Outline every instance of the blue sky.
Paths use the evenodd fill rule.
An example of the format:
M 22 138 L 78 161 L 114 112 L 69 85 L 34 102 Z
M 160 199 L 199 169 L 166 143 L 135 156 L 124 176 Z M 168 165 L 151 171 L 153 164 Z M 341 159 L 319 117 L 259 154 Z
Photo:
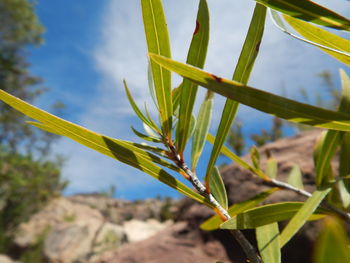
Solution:
M 139 1 L 107 0 L 76 0 L 41 1 L 36 5 L 39 18 L 46 28 L 45 44 L 38 48 L 30 50 L 31 71 L 45 80 L 45 85 L 50 90 L 35 104 L 49 110 L 49 104 L 57 100 L 64 102 L 66 107 L 63 117 L 93 130 L 118 138 L 130 140 L 137 140 L 130 130 L 130 126 L 141 127 L 130 109 L 122 88 L 122 78 L 126 79 L 138 102 L 151 104 L 148 94 L 147 81 L 147 51 L 145 42 Z M 337 77 L 339 68 L 344 66 L 313 47 L 292 39 L 274 27 L 268 17 L 260 54 L 250 80 L 250 85 L 265 90 L 281 94 L 284 89 L 289 97 L 298 98 L 300 87 L 306 88 L 311 94 L 322 89 L 322 82 L 315 75 L 323 70 L 328 70 Z M 62 174 L 71 182 L 66 191 L 67 194 L 105 190 L 111 185 L 115 185 L 117 189 L 117 197 L 136 199 L 164 195 L 179 196 L 175 192 L 146 175 L 66 139 L 61 139 L 55 146 L 55 152 L 65 154 L 68 158 Z M 238 58 L 254 6 L 254 1 L 208 0 L 211 13 L 211 36 L 205 69 L 223 77 L 230 78 Z M 184 61 L 193 31 L 198 1 L 178 0 L 179 1 L 163 0 L 171 41 L 172 55 L 175 60 Z M 244 131 L 248 133 L 258 132 L 262 128 L 268 128 L 271 123 L 266 116 L 246 107 L 241 107 L 239 111 L 239 119 L 245 123 Z M 350 6 L 348 2 L 339 0 L 331 1 L 317 1 L 348 17 L 350 16 Z M 217 126 L 224 99 L 216 96 L 212 130 Z M 174 86 L 181 79 L 174 76 Z M 207 159 L 208 149 L 203 159 Z

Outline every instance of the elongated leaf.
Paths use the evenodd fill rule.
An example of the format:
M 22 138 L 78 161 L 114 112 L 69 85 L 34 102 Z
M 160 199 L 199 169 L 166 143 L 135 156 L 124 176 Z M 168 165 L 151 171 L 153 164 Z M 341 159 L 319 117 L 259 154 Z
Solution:
M 329 174 L 331 169 L 331 160 L 339 146 L 343 138 L 344 132 L 336 131 L 327 131 L 326 135 L 325 135 L 324 139 L 319 142 L 320 144 L 318 148 L 317 147 L 318 152 L 316 160 L 316 185 L 321 186 L 327 184 L 329 179 L 331 179 L 331 175 Z M 340 71 L 342 82 L 342 88 L 343 92 L 340 104 L 338 111 L 345 113 L 350 113 L 350 80 L 344 71 Z
M 220 228 L 225 229 L 251 229 L 276 222 L 288 220 L 297 214 L 299 210 L 303 207 L 304 203 L 300 202 L 283 202 L 279 203 L 271 204 L 247 210 L 245 212 L 241 213 L 220 225 Z M 309 220 L 317 220 L 325 216 L 320 213 L 313 214 L 313 210 L 306 219 Z
M 172 91 L 173 110 L 173 112 L 177 117 L 178 115 L 178 110 L 180 102 L 180 98 L 182 86 L 182 84 L 176 88 L 175 87 Z
M 307 21 L 315 23 L 324 26 L 330 27 L 332 28 L 345 30 L 350 31 L 350 20 L 332 11 L 309 0 L 255 0 L 258 2 L 266 6 L 281 12 L 287 15 Z
M 274 263 L 280 263 L 281 261 L 281 252 L 279 246 L 279 232 L 278 223 L 271 223 L 273 224 L 266 225 L 256 228 L 256 237 L 260 254 L 262 258 L 263 262 Z
M 160 132 L 159 128 L 146 117 L 139 108 L 135 102 L 132 96 L 125 80 L 123 80 L 124 87 L 128 98 L 129 102 L 133 109 L 136 114 L 142 122 L 147 124 L 150 127 L 159 133 Z
M 219 169 L 215 166 L 213 170 L 213 174 L 211 177 L 210 186 L 211 192 L 215 198 L 224 209 L 227 210 L 228 206 L 228 202 L 227 195 L 224 183 L 221 176 Z
M 256 4 L 253 15 L 245 41 L 236 67 L 233 75 L 233 79 L 242 83 L 247 84 L 249 77 L 254 65 L 256 57 L 257 57 L 263 34 L 266 15 L 266 8 L 260 4 Z M 238 102 L 227 98 L 215 139 L 213 147 L 207 167 L 205 181 L 209 183 L 210 179 L 211 171 L 214 166 L 231 127 L 238 108 Z
M 152 70 L 151 63 L 152 62 L 148 61 L 148 71 L 147 69 L 148 77 L 148 85 L 150 94 L 154 103 L 158 110 L 159 110 L 155 93 L 154 82 L 152 74 Z
M 148 51 L 153 53 L 171 58 L 169 38 L 167 27 L 163 9 L 161 0 L 141 0 L 143 20 L 148 48 Z M 172 111 L 171 86 L 171 73 L 166 69 L 161 67 L 152 61 L 151 60 L 151 65 L 157 102 L 162 123 L 162 129 L 164 136 L 171 137 L 172 123 Z
M 260 90 L 249 87 L 237 82 L 221 78 L 214 75 L 188 65 L 163 57 L 152 54 L 149 56 L 155 61 L 165 67 L 179 74 L 184 77 L 188 78 L 206 88 L 229 98 L 256 109 L 293 122 L 335 130 L 350 131 L 350 115 L 348 114 L 332 111 L 302 103 L 280 96 Z
M 343 138 L 342 144 L 341 145 L 339 161 L 339 176 L 341 177 L 345 177 L 349 175 L 350 175 L 350 164 L 349 160 L 350 152 L 350 133 L 346 133 Z M 350 194 L 350 179 L 343 179 L 343 182 L 345 187 Z
M 311 44 L 315 45 L 321 48 L 325 52 L 335 58 L 347 65 L 350 66 L 350 41 L 327 31 L 304 21 L 287 16 L 284 16 L 284 18 L 297 32 L 311 42 L 305 41 Z
M 153 142 L 158 143 L 163 142 L 158 138 L 152 137 L 148 135 L 142 133 L 136 130 L 135 128 L 131 127 L 132 130 L 135 134 L 136 135 L 142 139 L 144 140 Z
M 221 153 L 232 160 L 232 161 L 237 163 L 242 167 L 250 171 L 254 174 L 258 176 L 264 180 L 269 180 L 269 177 L 266 175 L 260 170 L 255 168 L 249 164 L 247 163 L 237 155 L 231 151 L 225 146 L 224 145 L 221 149 Z M 209 142 L 213 144 L 215 140 L 215 138 L 210 134 L 208 134 L 207 139 Z
M 152 152 L 156 154 L 157 154 L 162 157 L 169 158 L 169 157 L 166 150 L 157 147 L 151 146 L 145 143 L 131 143 L 138 148 L 140 148 L 144 150 Z
M 349 133 L 345 133 L 341 146 L 340 152 L 339 169 L 339 176 L 341 177 L 345 177 L 350 174 L 350 163 L 348 157 L 349 159 L 350 153 L 350 135 Z M 341 78 L 343 93 L 344 103 L 349 99 L 350 95 L 350 80 L 349 78 L 343 70 L 340 70 L 340 74 Z M 350 193 L 350 179 L 343 179 L 344 186 L 345 186 L 349 193 Z M 344 99 L 347 98 L 347 100 Z
M 315 181 L 317 186 L 321 187 L 320 186 L 328 184 L 330 180 L 332 180 L 333 174 L 332 176 L 331 160 L 335 153 L 341 141 L 343 133 L 339 131 L 327 131 L 318 142 L 315 148 L 314 157 L 316 165 L 316 176 Z
M 198 12 L 196 20 L 196 24 L 188 54 L 186 63 L 196 66 L 200 68 L 203 68 L 205 61 L 207 50 L 209 38 L 209 12 L 207 2 L 207 0 L 200 0 L 199 5 Z M 176 131 L 176 141 L 177 149 L 179 153 L 183 153 L 189 136 L 190 130 L 189 130 L 192 113 L 193 108 L 197 92 L 197 85 L 194 83 L 186 79 L 184 79 L 182 84 L 180 104 L 179 118 Z
M 256 168 L 254 169 L 260 170 L 260 154 L 257 148 L 255 147 L 257 146 L 253 146 L 251 149 L 250 154 L 251 159 L 254 167 Z
M 192 160 L 192 170 L 195 170 L 196 167 L 203 150 L 206 140 L 207 135 L 208 133 L 212 115 L 213 101 L 213 94 L 209 91 L 205 99 L 200 108 L 199 113 L 197 118 L 197 122 L 193 137 L 192 146 L 191 156 Z
M 346 234 L 346 230 L 339 219 L 331 217 L 326 217 L 324 227 L 321 232 L 321 233 L 316 242 L 316 246 L 314 250 L 314 256 L 315 260 L 314 263 L 330 263 L 328 262 L 337 263 L 343 263 L 347 261 L 350 257 L 349 240 Z
M 302 180 L 302 174 L 298 165 L 294 165 L 292 169 L 289 174 L 288 179 L 288 184 L 289 184 L 299 189 L 304 189 L 304 186 Z
M 271 178 L 276 178 L 277 176 L 278 168 L 278 164 L 276 159 L 272 157 L 270 157 L 267 161 L 267 167 L 266 174 Z
M 283 247 L 295 234 L 301 228 L 314 212 L 322 201 L 330 191 L 332 189 L 329 188 L 322 190 L 316 190 L 312 195 L 303 205 L 297 212 L 283 230 L 280 236 L 280 247 Z
M 141 149 L 136 147 L 131 143 L 115 139 L 93 132 L 73 123 L 64 120 L 37 108 L 9 94 L 2 90 L 0 90 L 0 99 L 12 107 L 26 115 L 40 122 L 36 125 L 60 135 L 65 136 L 73 140 L 105 155 L 136 168 L 150 175 L 160 181 L 175 189 L 179 192 L 201 203 L 203 203 L 211 207 L 213 206 L 203 197 L 177 180 L 154 163 L 162 162 L 166 165 L 167 162 Z
M 272 188 L 268 190 L 261 193 L 246 201 L 236 204 L 232 205 L 228 210 L 229 215 L 232 217 L 236 216 L 236 215 L 256 206 L 262 202 L 273 193 L 279 190 L 279 188 Z M 202 223 L 200 227 L 202 230 L 211 231 L 219 228 L 222 222 L 221 218 L 217 215 L 215 215 L 210 218 L 203 223 Z

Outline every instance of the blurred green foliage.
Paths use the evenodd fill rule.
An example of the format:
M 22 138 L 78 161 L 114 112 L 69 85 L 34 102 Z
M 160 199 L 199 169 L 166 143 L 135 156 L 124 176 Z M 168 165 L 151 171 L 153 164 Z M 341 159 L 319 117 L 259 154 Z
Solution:
M 60 173 L 63 159 L 58 157 L 52 160 L 47 159 L 50 155 L 52 143 L 58 136 L 34 129 L 25 123 L 26 117 L 4 104 L 0 104 L 0 253 L 6 253 L 11 247 L 13 235 L 17 226 L 22 222 L 26 220 L 49 200 L 59 194 L 68 183 L 61 178 Z M 29 69 L 30 65 L 27 60 L 29 46 L 37 46 L 44 41 L 42 37 L 44 29 L 36 15 L 34 1 L 26 0 L 0 0 L 0 88 L 27 100 L 33 101 L 46 90 L 38 85 L 43 81 L 38 77 L 31 75 Z M 58 103 L 53 106 L 58 110 L 62 108 L 62 104 Z

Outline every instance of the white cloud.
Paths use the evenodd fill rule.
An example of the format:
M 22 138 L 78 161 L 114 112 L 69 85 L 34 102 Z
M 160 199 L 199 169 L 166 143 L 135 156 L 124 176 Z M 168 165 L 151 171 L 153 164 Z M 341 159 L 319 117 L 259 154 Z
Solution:
M 138 102 L 146 100 L 150 102 L 147 85 L 147 55 L 139 1 L 124 1 L 110 0 L 106 6 L 101 25 L 101 32 L 100 39 L 94 53 L 96 68 L 104 78 L 98 88 L 98 95 L 92 104 L 87 106 L 86 112 L 81 115 L 79 123 L 90 128 L 119 138 L 130 139 L 131 135 L 129 127 L 131 123 L 135 123 L 122 87 L 122 79 L 126 78 Z M 335 71 L 333 67 L 339 65 L 316 49 L 292 39 L 277 29 L 268 20 L 260 54 L 250 83 L 258 88 L 280 93 L 282 84 L 288 89 L 288 95 L 293 94 L 302 86 L 311 90 L 316 88 L 314 74 L 325 69 Z M 211 13 L 211 37 L 206 69 L 230 79 L 243 43 L 255 2 L 249 1 L 216 0 L 209 2 Z M 139 172 L 93 152 L 66 141 L 60 146 L 65 149 L 70 149 L 71 157 L 64 172 L 71 181 L 69 192 L 104 189 L 110 184 L 116 183 L 117 187 L 134 187 L 141 184 L 152 184 L 152 180 L 143 175 Z M 198 1 L 177 0 L 179 1 L 163 0 L 171 39 L 173 59 L 185 61 L 187 51 L 193 31 Z M 347 13 L 350 9 L 348 3 L 321 1 L 331 7 Z M 215 121 L 219 120 L 219 111 L 224 100 L 219 97 L 215 114 Z M 253 119 L 256 115 L 255 111 L 244 108 L 240 112 L 249 112 L 249 118 Z M 241 119 L 246 120 L 243 114 Z

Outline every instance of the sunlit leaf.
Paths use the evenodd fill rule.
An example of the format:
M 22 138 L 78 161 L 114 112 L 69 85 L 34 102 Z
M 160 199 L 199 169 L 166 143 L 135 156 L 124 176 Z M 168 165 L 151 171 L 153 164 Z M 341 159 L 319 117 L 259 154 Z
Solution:
M 324 226 L 316 242 L 314 253 L 314 263 L 330 263 L 328 262 L 337 263 L 342 263 L 346 262 L 350 259 L 349 240 L 346 234 L 346 230 L 340 220 L 336 218 L 331 217 L 327 217 L 324 221 Z
M 299 189 L 304 189 L 304 186 L 302 180 L 302 174 L 298 165 L 294 165 L 292 169 L 289 174 L 288 179 L 288 184 L 289 184 Z
M 152 75 L 152 70 L 151 63 L 152 62 L 148 61 L 148 68 L 147 72 L 148 76 L 148 85 L 150 93 L 151 96 L 154 103 L 157 108 L 158 108 L 157 101 L 155 93 L 154 84 L 153 76 Z
M 300 202 L 282 202 L 280 203 L 270 204 L 247 210 L 245 212 L 241 213 L 220 225 L 220 228 L 225 229 L 251 229 L 272 223 L 291 219 L 292 217 L 296 215 L 298 211 L 302 208 L 304 203 Z M 312 214 L 313 210 L 307 218 L 307 220 L 317 220 L 324 217 L 324 215 L 320 213 L 322 210 L 318 213 Z
M 350 174 L 350 164 L 349 160 L 350 152 L 350 135 L 349 133 L 345 133 L 344 137 L 343 135 L 343 140 L 341 144 L 340 154 L 339 161 L 339 176 L 341 177 L 345 177 Z M 343 98 L 347 98 L 347 100 L 344 100 L 344 104 L 350 97 L 350 79 L 345 72 L 346 71 L 340 70 L 340 74 L 343 92 Z M 343 179 L 344 186 L 345 186 L 349 193 L 350 193 L 350 179 Z
M 331 178 L 330 169 L 331 171 L 331 160 L 339 146 L 343 138 L 344 132 L 336 131 L 327 131 L 325 136 L 317 143 L 319 144 L 316 149 L 315 159 L 316 163 L 316 185 L 319 186 L 326 185 Z M 340 105 L 338 111 L 344 113 L 350 113 L 350 80 L 346 74 L 343 70 L 340 71 L 342 82 L 342 91 L 343 89 Z
M 207 50 L 209 38 L 209 12 L 207 2 L 207 0 L 200 0 L 198 10 L 195 27 L 190 47 L 189 49 L 186 63 L 196 66 L 200 68 L 203 68 L 205 61 Z M 189 137 L 190 129 L 189 131 L 193 107 L 194 105 L 197 92 L 197 85 L 194 83 L 184 78 L 180 92 L 180 105 L 179 118 L 176 131 L 176 143 L 177 149 L 179 153 L 183 153 L 184 150 Z
M 192 160 L 192 168 L 194 171 L 196 167 L 203 150 L 206 140 L 206 138 L 208 133 L 212 115 L 213 101 L 213 94 L 210 92 L 208 92 L 205 99 L 200 108 L 194 133 L 193 135 L 192 146 L 191 156 Z
M 234 100 L 263 112 L 268 113 L 289 121 L 319 127 L 335 130 L 350 131 L 350 115 L 344 113 L 328 110 L 299 102 L 267 92 L 246 86 L 238 82 L 227 80 L 193 67 L 167 58 L 152 54 L 149 56 L 155 61 L 165 67 L 179 74 L 184 77 L 188 78 L 206 88 Z
M 307 21 L 318 24 L 324 26 L 335 28 L 335 29 L 350 30 L 350 20 L 330 10 L 309 0 L 255 0 L 258 2 L 283 13 L 287 15 Z
M 148 49 L 147 51 L 170 58 L 171 57 L 169 37 L 165 18 L 161 0 L 141 0 L 142 13 Z M 152 74 L 154 82 L 154 86 L 157 102 L 162 123 L 162 129 L 164 136 L 168 136 L 170 138 L 172 127 L 172 111 L 171 86 L 171 73 L 157 64 L 151 61 Z
M 262 226 L 256 228 L 256 237 L 260 254 L 263 261 L 263 262 L 274 263 L 280 263 L 281 261 L 281 252 L 279 246 L 279 230 L 278 223 L 274 223 Z
M 257 148 L 255 147 L 257 146 L 252 146 L 254 147 L 251 147 L 250 155 L 253 165 L 255 168 L 256 169 L 260 170 L 260 154 Z
M 135 128 L 131 127 L 132 130 L 135 134 L 136 135 L 140 138 L 144 140 L 153 142 L 158 143 L 163 142 L 158 138 L 152 137 L 148 135 L 142 133 L 136 130 Z
M 227 194 L 226 191 L 225 186 L 220 173 L 219 169 L 215 166 L 213 170 L 212 171 L 213 173 L 211 177 L 211 181 L 209 182 L 210 186 L 211 192 L 220 205 L 226 210 L 227 210 L 228 206 Z
M 202 196 L 180 182 L 154 163 L 161 163 L 167 166 L 167 162 L 154 155 L 143 150 L 133 145 L 132 143 L 115 139 L 93 132 L 73 123 L 64 120 L 37 108 L 9 94 L 2 90 L 0 90 L 0 99 L 12 107 L 26 115 L 40 122 L 36 124 L 36 126 L 53 133 L 65 136 L 75 141 L 112 158 L 136 168 L 175 189 L 179 192 L 201 203 L 203 203 L 211 207 L 213 206 Z
M 278 168 L 278 164 L 276 159 L 272 157 L 268 158 L 266 165 L 267 165 L 266 174 L 271 178 L 276 178 L 277 176 Z
M 330 191 L 332 189 L 328 188 L 327 189 L 314 191 L 312 195 L 300 208 L 287 225 L 283 230 L 280 236 L 280 247 L 283 247 L 296 233 L 301 228 L 314 212 L 318 207 L 322 201 Z
M 350 175 L 350 164 L 349 160 L 350 152 L 350 133 L 346 133 L 343 137 L 343 139 L 340 150 L 339 161 L 339 176 L 341 177 L 345 177 L 349 175 Z M 345 187 L 350 194 L 350 179 L 343 179 L 343 182 Z
M 266 8 L 260 4 L 256 4 L 249 28 L 241 53 L 233 75 L 233 80 L 246 84 L 248 82 L 250 74 L 253 68 L 256 58 L 258 54 L 263 34 L 266 15 Z M 211 171 L 214 166 L 226 139 L 228 133 L 235 117 L 238 107 L 238 102 L 227 98 L 215 139 L 209 161 L 207 166 L 205 182 L 210 181 Z
M 228 210 L 229 215 L 232 217 L 236 216 L 236 215 L 256 206 L 262 202 L 273 193 L 279 190 L 279 188 L 272 188 L 268 190 L 261 193 L 260 193 L 252 198 L 243 202 L 230 206 Z M 222 221 L 218 215 L 215 215 L 210 218 L 203 223 L 202 223 L 200 227 L 202 230 L 211 231 L 219 228 Z
M 129 102 L 133 109 L 136 114 L 142 122 L 147 124 L 147 125 L 153 129 L 158 132 L 160 132 L 158 127 L 153 123 L 144 115 L 135 102 L 132 96 L 125 80 L 123 80 L 124 87 L 128 98 Z
M 172 90 L 172 95 L 173 109 L 173 113 L 177 115 L 178 117 L 178 110 L 180 102 L 180 98 L 181 92 L 182 84 Z
M 284 16 L 285 20 L 301 35 L 307 39 L 301 39 L 303 41 L 316 46 L 328 54 L 349 66 L 350 66 L 350 41 L 346 39 L 334 34 L 327 31 L 319 27 L 317 27 L 311 24 L 298 19 L 295 19 L 289 16 Z M 285 32 L 293 36 L 293 33 Z

